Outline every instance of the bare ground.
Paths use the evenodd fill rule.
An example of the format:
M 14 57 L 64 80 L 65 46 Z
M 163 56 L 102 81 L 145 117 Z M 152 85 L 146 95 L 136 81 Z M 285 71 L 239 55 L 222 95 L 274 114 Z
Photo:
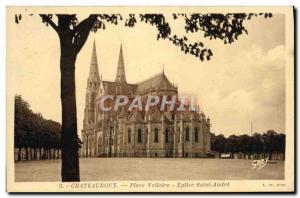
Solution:
M 284 179 L 284 162 L 280 161 L 269 163 L 259 170 L 252 170 L 251 160 L 233 159 L 212 159 L 190 158 L 80 158 L 81 181 L 105 181 L 128 180 L 279 180 Z M 45 161 L 24 161 L 15 163 L 16 182 L 35 181 L 42 181 L 47 182 L 56 181 L 60 181 L 60 172 L 61 164 L 60 160 L 49 160 Z

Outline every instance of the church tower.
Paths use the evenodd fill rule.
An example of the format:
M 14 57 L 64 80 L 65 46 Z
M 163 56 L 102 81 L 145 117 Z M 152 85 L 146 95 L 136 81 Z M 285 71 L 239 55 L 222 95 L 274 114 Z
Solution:
M 94 40 L 92 55 L 90 66 L 89 76 L 88 76 L 86 92 L 85 107 L 84 115 L 83 128 L 85 131 L 88 130 L 93 127 L 93 123 L 95 122 L 95 102 L 97 94 L 100 84 L 100 80 L 98 68 L 98 64 L 97 57 L 95 41 Z
M 122 44 L 121 44 L 119 56 L 118 65 L 115 81 L 116 82 L 121 83 L 125 83 L 125 84 L 127 83 L 126 80 L 125 72 L 124 61 L 123 55 Z

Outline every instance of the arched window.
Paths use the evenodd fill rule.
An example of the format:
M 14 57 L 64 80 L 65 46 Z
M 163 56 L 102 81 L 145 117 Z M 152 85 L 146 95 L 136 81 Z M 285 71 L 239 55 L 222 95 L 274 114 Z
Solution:
M 128 128 L 128 143 L 131 143 L 131 130 L 132 129 Z
M 138 132 L 138 143 L 142 143 L 142 131 L 139 127 Z
M 185 132 L 185 141 L 188 142 L 189 142 L 189 129 L 190 128 L 186 127 Z
M 195 127 L 195 135 L 194 133 L 195 137 L 195 142 L 198 142 L 199 140 L 199 136 L 198 129 L 199 128 Z
M 158 130 L 156 127 L 154 130 L 154 142 L 157 143 L 159 142 L 158 134 Z
M 165 142 L 168 143 L 169 141 L 169 131 L 167 127 L 165 130 Z

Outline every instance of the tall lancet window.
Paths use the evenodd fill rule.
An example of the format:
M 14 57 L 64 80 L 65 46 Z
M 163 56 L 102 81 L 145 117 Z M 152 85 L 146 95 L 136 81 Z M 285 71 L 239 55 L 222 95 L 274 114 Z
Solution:
M 169 141 L 169 131 L 167 127 L 165 130 L 165 142 L 168 143 Z
M 198 129 L 199 128 L 195 127 L 195 135 L 194 133 L 195 137 L 195 142 L 198 142 L 199 140 L 199 134 Z
M 128 128 L 128 143 L 131 143 L 131 130 L 132 129 Z
M 154 130 L 154 142 L 157 143 L 159 142 L 158 135 L 158 130 L 156 127 Z
M 138 132 L 138 143 L 142 143 L 142 131 L 139 127 Z
M 185 132 L 185 141 L 188 142 L 189 142 L 189 138 L 190 140 L 189 135 L 189 127 L 186 127 Z
M 146 142 L 150 141 L 148 139 L 148 128 L 146 128 L 145 131 L 145 142 Z

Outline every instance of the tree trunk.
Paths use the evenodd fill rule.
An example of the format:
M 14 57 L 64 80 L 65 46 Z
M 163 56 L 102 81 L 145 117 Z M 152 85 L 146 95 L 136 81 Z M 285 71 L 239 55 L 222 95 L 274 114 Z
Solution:
M 37 148 L 34 148 L 34 160 L 37 160 Z
M 39 151 L 39 160 L 43 159 L 42 158 L 42 148 L 40 146 Z
M 21 159 L 21 149 L 23 148 L 19 148 L 18 151 L 18 161 L 22 160 Z
M 42 157 L 44 161 L 46 158 L 46 151 L 44 147 L 42 153 L 43 153 Z
M 56 155 L 55 148 L 51 149 L 53 150 L 52 155 L 52 159 L 56 159 Z
M 44 160 L 45 158 L 45 152 L 44 148 L 42 148 L 41 153 L 41 159 Z
M 32 160 L 32 156 L 31 147 L 29 147 L 28 150 L 28 160 Z
M 61 48 L 61 57 L 60 61 L 61 79 L 61 93 L 62 115 L 62 132 L 61 136 L 62 158 L 62 167 L 61 171 L 62 181 L 80 181 L 79 172 L 78 140 L 77 129 L 77 118 L 76 107 L 75 84 L 75 63 L 77 55 L 72 44 L 72 38 L 60 36 Z
M 28 159 L 28 147 L 26 147 L 26 157 L 25 157 L 27 161 Z
M 57 149 L 56 152 L 56 159 L 59 159 L 59 149 Z
M 43 157 L 46 161 L 47 157 L 47 149 L 44 148 L 43 153 Z
M 272 160 L 273 151 L 272 150 L 269 154 L 269 159 L 267 160 Z
M 55 155 L 56 159 L 59 159 L 59 149 L 56 149 L 56 153 L 55 151 L 56 154 Z

